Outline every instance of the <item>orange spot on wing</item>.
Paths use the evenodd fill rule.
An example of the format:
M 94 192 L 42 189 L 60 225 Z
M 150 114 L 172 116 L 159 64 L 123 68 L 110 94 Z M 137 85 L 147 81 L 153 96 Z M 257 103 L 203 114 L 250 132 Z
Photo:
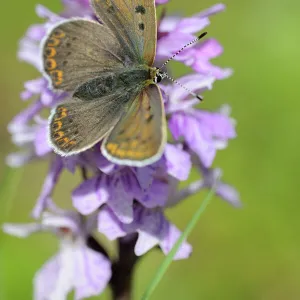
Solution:
M 63 72 L 60 70 L 52 70 L 54 71 L 50 71 L 50 73 L 51 77 L 55 84 L 56 85 L 60 85 L 63 81 Z
M 119 158 L 124 158 L 125 154 L 126 156 L 126 151 L 119 149 L 117 149 L 114 154 L 116 156 L 121 157 Z
M 118 145 L 114 143 L 109 143 L 106 145 L 106 149 L 112 154 L 114 154 L 116 152 Z
M 57 122 L 55 121 L 60 121 L 61 120 L 67 116 L 67 112 L 61 112 L 58 117 L 56 117 L 54 121 Z
M 54 131 L 56 132 L 60 130 L 62 126 L 62 122 L 60 121 L 55 121 L 53 125 Z
M 57 79 L 55 82 L 56 87 L 57 86 L 61 85 L 63 81 L 62 82 L 62 78 Z
M 57 112 L 61 113 L 62 112 L 67 112 L 67 108 L 66 108 L 62 106 L 61 106 L 57 108 Z
M 45 64 L 45 68 L 49 71 L 53 70 L 57 67 L 57 63 L 56 62 L 53 58 L 48 58 L 47 60 L 46 58 Z
M 58 123 L 62 123 L 60 121 L 68 115 L 68 111 L 67 108 L 63 107 L 58 107 L 56 110 L 56 116 L 54 120 L 54 124 L 56 124 L 61 125 Z
M 62 140 L 66 143 L 69 143 L 70 141 L 70 139 L 66 137 Z
M 76 145 L 76 140 L 71 140 L 67 137 L 66 137 L 64 132 L 63 131 L 59 131 L 54 134 L 54 138 L 56 142 L 56 143 L 61 149 L 65 149 L 68 150 L 71 146 Z
M 61 140 L 61 137 L 62 139 L 65 135 L 63 131 L 59 131 L 54 134 L 54 138 L 56 141 Z
M 45 50 L 45 53 L 46 57 L 51 58 L 55 56 L 56 54 L 57 53 L 55 48 L 51 47 L 47 47 Z
M 55 70 L 49 73 L 54 77 L 62 77 L 63 76 L 63 72 L 60 70 Z
M 56 38 L 61 39 L 65 37 L 66 35 L 64 31 L 60 29 L 55 29 L 52 35 L 55 39 Z
M 56 38 L 52 36 L 47 40 L 47 44 L 45 44 L 49 47 L 55 47 L 59 45 L 60 43 L 60 39 Z
M 128 152 L 127 150 L 122 158 L 129 159 L 137 160 L 140 159 L 147 157 L 147 155 L 145 155 L 145 152 L 138 151 L 128 150 Z

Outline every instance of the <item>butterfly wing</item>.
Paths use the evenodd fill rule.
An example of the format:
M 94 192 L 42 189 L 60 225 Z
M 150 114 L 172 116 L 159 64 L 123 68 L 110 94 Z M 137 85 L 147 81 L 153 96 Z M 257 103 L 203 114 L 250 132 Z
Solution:
M 102 144 L 102 152 L 108 159 L 116 163 L 132 166 L 144 166 L 152 163 L 158 160 L 162 155 L 166 139 L 166 125 L 163 101 L 159 88 L 155 85 L 150 85 L 139 94 L 132 103 L 128 111 L 119 121 L 110 133 L 105 139 Z
M 97 76 L 102 71 L 108 71 L 120 67 L 124 67 L 124 54 L 119 42 L 109 28 L 96 22 L 80 19 L 63 22 L 53 28 L 45 40 L 42 47 L 43 63 L 43 68 L 53 87 L 53 88 L 69 92 L 73 91 L 82 83 Z
M 151 67 L 155 58 L 156 49 L 157 29 L 156 17 L 155 0 L 92 0 L 92 4 L 96 13 L 100 20 L 108 26 L 118 39 L 122 45 L 126 45 L 127 51 L 133 55 L 133 61 L 136 60 L 140 63 L 145 63 Z
M 88 101 L 74 97 L 57 106 L 53 111 L 49 119 L 49 142 L 57 153 L 63 156 L 67 156 L 81 152 L 91 147 L 99 141 L 114 127 L 126 110 L 132 103 L 124 93 L 113 93 L 110 95 Z

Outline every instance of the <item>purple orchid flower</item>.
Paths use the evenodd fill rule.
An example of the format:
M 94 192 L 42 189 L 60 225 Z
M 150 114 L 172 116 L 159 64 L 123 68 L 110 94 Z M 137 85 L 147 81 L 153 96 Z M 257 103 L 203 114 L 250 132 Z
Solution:
M 49 232 L 53 233 L 58 237 L 60 246 L 58 253 L 45 263 L 42 267 L 36 274 L 34 280 L 34 300 L 41 300 L 49 299 L 54 300 L 66 299 L 68 294 L 75 289 L 75 299 L 81 299 L 100 294 L 105 288 L 111 277 L 111 264 L 108 258 L 92 249 L 88 247 L 88 238 L 94 228 L 95 223 L 92 217 L 84 222 L 78 213 L 66 211 L 61 211 L 54 213 L 44 212 L 42 216 L 41 223 L 21 224 L 3 224 L 3 230 L 8 234 L 24 238 L 36 232 Z
M 230 116 L 230 107 L 225 105 L 218 111 L 212 112 L 196 108 L 199 100 L 192 97 L 186 90 L 175 84 L 161 84 L 171 139 L 167 142 L 162 158 L 154 164 L 142 168 L 121 166 L 108 161 L 101 153 L 99 143 L 92 148 L 80 154 L 64 158 L 54 154 L 47 141 L 48 121 L 42 118 L 42 113 L 51 109 L 70 95 L 51 90 L 46 79 L 42 77 L 25 82 L 20 98 L 28 104 L 26 109 L 13 118 L 8 127 L 13 143 L 21 150 L 7 156 L 7 163 L 11 166 L 18 167 L 28 163 L 35 159 L 50 159 L 49 169 L 39 196 L 32 212 L 32 217 L 36 219 L 41 218 L 41 222 L 24 225 L 4 224 L 3 230 L 7 233 L 21 237 L 25 237 L 36 231 L 50 231 L 58 236 L 60 243 L 60 252 L 47 262 L 35 276 L 35 299 L 65 299 L 71 290 L 75 290 L 75 298 L 80 299 L 100 294 L 109 282 L 114 293 L 118 292 L 115 282 L 125 263 L 131 272 L 138 257 L 155 247 L 160 248 L 164 254 L 168 254 L 180 235 L 180 230 L 165 218 L 164 210 L 173 206 L 201 190 L 216 186 L 216 195 L 235 206 L 240 206 L 239 194 L 233 187 L 221 180 L 221 170 L 211 168 L 218 151 L 227 147 L 228 142 L 236 137 L 235 122 Z M 189 46 L 174 58 L 192 69 L 194 73 L 178 78 L 179 82 L 192 92 L 203 93 L 212 89 L 215 81 L 226 78 L 232 74 L 232 69 L 219 67 L 211 64 L 212 59 L 221 55 L 224 49 L 215 38 L 209 38 L 202 42 Z M 19 59 L 30 64 L 42 73 L 42 59 L 40 53 L 41 42 L 50 28 L 59 22 L 75 17 L 79 17 L 96 20 L 88 0 L 61 0 L 63 7 L 62 13 L 58 15 L 41 5 L 37 5 L 36 12 L 45 22 L 30 26 L 20 44 L 18 55 Z M 219 4 L 191 17 L 170 16 L 163 14 L 159 21 L 156 60 L 158 66 L 196 37 L 198 32 L 210 24 L 210 17 L 224 10 L 225 5 Z M 72 192 L 71 197 L 74 208 L 74 212 L 67 212 L 58 208 L 54 200 L 55 188 L 63 171 L 74 172 L 79 169 L 83 172 L 83 180 Z M 99 246 L 92 249 L 89 245 L 89 241 L 93 236 L 95 230 L 104 235 L 110 240 L 116 240 L 125 247 L 119 249 L 119 260 L 110 259 L 104 250 Z M 185 240 L 174 259 L 184 259 L 190 256 L 192 248 Z M 180 190 L 179 183 L 189 179 L 192 167 L 198 170 L 200 177 Z M 167 4 L 168 0 L 156 0 L 157 5 Z

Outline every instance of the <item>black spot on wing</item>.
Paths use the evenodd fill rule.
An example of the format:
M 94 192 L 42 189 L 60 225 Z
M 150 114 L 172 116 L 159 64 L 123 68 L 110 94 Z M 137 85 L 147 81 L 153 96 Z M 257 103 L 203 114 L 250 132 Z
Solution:
M 144 23 L 139 23 L 139 25 L 138 25 L 140 30 L 144 31 L 145 27 Z
M 146 122 L 149 123 L 150 123 L 154 116 L 152 113 L 151 115 L 150 115 L 146 118 Z
M 146 13 L 146 10 L 144 6 L 140 5 L 138 5 L 137 7 L 136 5 L 135 12 L 138 13 L 139 13 L 143 15 Z
M 53 129 L 55 130 L 59 128 L 59 127 L 58 123 L 53 123 L 52 126 Z
M 50 50 L 49 48 L 45 50 L 45 54 L 46 56 L 50 56 L 52 52 L 51 49 Z

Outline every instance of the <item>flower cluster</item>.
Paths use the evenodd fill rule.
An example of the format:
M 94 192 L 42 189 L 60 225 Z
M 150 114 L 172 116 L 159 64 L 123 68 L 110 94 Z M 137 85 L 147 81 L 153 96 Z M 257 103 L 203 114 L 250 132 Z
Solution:
M 9 234 L 24 237 L 36 231 L 49 231 L 55 233 L 60 239 L 60 252 L 45 264 L 35 277 L 35 299 L 65 299 L 67 294 L 74 289 L 76 299 L 80 299 L 101 293 L 111 278 L 111 261 L 94 238 L 96 230 L 106 236 L 109 240 L 122 239 L 134 241 L 134 253 L 139 257 L 157 245 L 166 255 L 180 236 L 180 231 L 164 216 L 164 209 L 173 206 L 195 192 L 216 185 L 217 194 L 223 199 L 236 206 L 240 203 L 238 194 L 234 188 L 220 180 L 221 170 L 211 168 L 218 149 L 225 149 L 229 140 L 235 138 L 235 122 L 229 117 L 230 109 L 225 105 L 215 112 L 206 111 L 195 108 L 198 100 L 192 98 L 181 86 L 170 84 L 161 84 L 169 128 L 172 138 L 167 144 L 162 158 L 154 164 L 141 168 L 116 165 L 107 160 L 101 153 L 99 145 L 78 155 L 63 158 L 53 153 L 47 142 L 47 121 L 40 116 L 43 111 L 52 108 L 67 97 L 67 93 L 58 93 L 50 90 L 46 79 L 42 77 L 25 83 L 25 89 L 21 94 L 22 100 L 37 99 L 12 120 L 8 127 L 14 143 L 21 148 L 19 152 L 10 154 L 7 158 L 7 163 L 11 166 L 18 167 L 36 159 L 48 159 L 51 164 L 39 197 L 32 213 L 33 218 L 40 219 L 40 223 L 23 224 L 5 224 L 3 228 Z M 197 93 L 212 89 L 213 81 L 229 77 L 232 70 L 212 65 L 211 60 L 222 53 L 222 46 L 214 39 L 208 39 L 204 42 L 191 46 L 174 58 L 192 68 L 195 72 L 177 80 L 192 91 Z M 209 17 L 224 10 L 224 6 L 220 4 L 189 18 L 162 16 L 158 28 L 157 54 L 156 61 L 163 61 L 170 57 L 182 46 L 194 39 L 196 33 L 204 29 L 210 22 Z M 20 43 L 19 58 L 31 64 L 41 72 L 40 44 L 48 29 L 56 23 L 71 17 L 95 18 L 88 0 L 62 0 L 65 10 L 58 16 L 39 4 L 36 10 L 38 16 L 45 19 L 44 23 L 31 26 Z M 80 168 L 83 173 L 83 182 L 73 190 L 71 197 L 75 211 L 65 211 L 58 208 L 52 199 L 54 189 L 58 182 L 61 173 L 65 170 L 72 172 Z M 197 169 L 201 178 L 183 189 L 178 190 L 178 182 L 188 180 L 192 166 Z M 175 259 L 188 258 L 193 248 L 186 241 L 177 252 Z M 166 0 L 156 0 L 157 5 L 166 3 Z

